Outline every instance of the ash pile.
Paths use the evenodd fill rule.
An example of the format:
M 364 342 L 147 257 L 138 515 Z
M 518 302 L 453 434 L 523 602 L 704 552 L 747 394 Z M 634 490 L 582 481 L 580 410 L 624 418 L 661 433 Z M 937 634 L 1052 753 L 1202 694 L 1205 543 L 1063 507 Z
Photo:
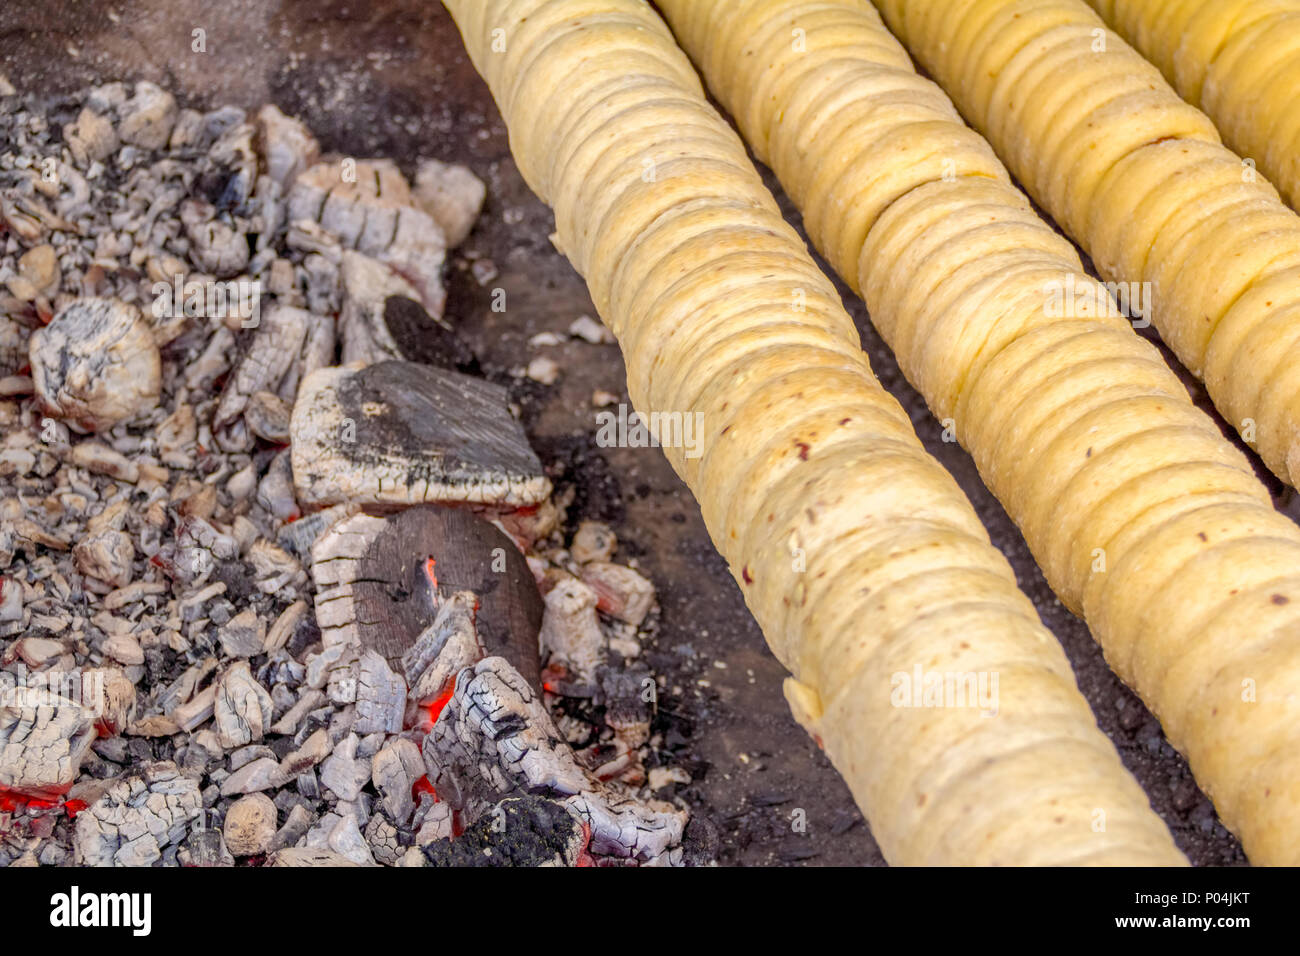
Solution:
M 520 425 L 508 374 L 486 375 L 445 309 L 444 264 L 478 218 L 486 188 L 468 169 L 428 159 L 408 177 L 390 160 L 324 156 L 308 127 L 272 107 L 194 112 L 152 83 L 110 84 L 57 100 L 20 96 L 0 78 L 0 419 L 0 865 L 681 865 L 711 860 L 711 827 L 662 794 L 680 773 L 654 759 L 659 685 L 641 655 L 658 615 L 652 583 L 618 558 L 616 536 L 602 524 L 568 525 L 569 493 L 558 495 Z M 396 327 L 419 332 L 420 361 L 402 352 Z

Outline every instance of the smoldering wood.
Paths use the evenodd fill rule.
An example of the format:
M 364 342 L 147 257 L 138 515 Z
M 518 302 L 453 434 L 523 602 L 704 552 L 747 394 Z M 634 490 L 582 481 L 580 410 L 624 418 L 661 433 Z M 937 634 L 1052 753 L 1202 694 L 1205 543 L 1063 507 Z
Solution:
M 686 813 L 670 806 L 645 804 L 613 791 L 582 767 L 556 728 L 541 700 L 524 679 L 501 657 L 489 657 L 459 674 L 451 699 L 423 743 L 422 751 L 430 778 L 441 797 L 476 820 L 488 806 L 506 795 L 530 794 L 554 797 L 591 827 L 592 853 L 641 864 L 673 862 L 686 822 Z
M 311 508 L 351 501 L 363 504 L 406 505 L 427 502 L 464 502 L 515 507 L 535 506 L 550 496 L 551 486 L 519 423 L 509 414 L 506 390 L 471 376 L 403 361 L 388 361 L 359 369 L 322 369 L 305 378 L 295 406 L 291 425 L 293 474 L 300 504 Z
M 383 260 L 405 275 L 416 288 L 424 305 L 434 314 L 441 315 L 446 298 L 440 278 L 447 245 L 441 229 L 430 215 L 417 207 L 408 183 L 390 160 L 343 160 L 333 163 L 318 163 L 297 176 L 287 200 L 290 219 L 315 221 L 339 239 L 343 246 Z
M 395 666 L 401 665 L 409 680 L 419 679 L 401 664 L 403 657 L 434 622 L 443 604 L 459 591 L 471 591 L 479 602 L 473 621 L 478 641 L 488 654 L 505 655 L 530 681 L 538 682 L 537 635 L 542 619 L 542 602 L 529 566 L 512 541 L 495 526 L 464 509 L 421 505 L 385 518 L 358 515 L 339 523 L 318 541 L 313 557 L 318 623 L 328 642 L 354 641 L 363 647 L 374 648 Z
M 154 408 L 161 392 L 161 363 L 159 350 L 139 310 L 131 304 L 112 298 L 83 298 L 72 301 L 57 312 L 50 324 L 31 335 L 29 353 L 33 382 L 43 404 L 51 414 L 67 420 L 83 430 L 101 430 Z
M 478 635 L 475 620 L 476 595 L 469 591 L 457 591 L 441 602 L 434 621 L 403 656 L 402 665 L 406 675 L 411 701 L 417 705 L 427 705 L 441 698 L 447 691 L 460 671 L 487 656 Z

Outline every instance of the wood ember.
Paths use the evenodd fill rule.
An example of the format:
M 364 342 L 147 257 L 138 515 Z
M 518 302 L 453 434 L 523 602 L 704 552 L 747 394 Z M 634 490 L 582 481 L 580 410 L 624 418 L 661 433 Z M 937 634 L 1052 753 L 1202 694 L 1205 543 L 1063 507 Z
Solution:
M 229 429 L 245 413 L 256 395 L 264 391 L 289 403 L 293 400 L 302 376 L 327 365 L 334 348 L 333 323 L 306 310 L 274 304 L 264 310 L 255 329 L 247 333 L 246 344 L 223 391 L 214 421 L 216 429 Z M 225 439 L 236 450 L 252 445 L 246 434 L 234 434 Z M 253 413 L 260 423 L 265 419 L 264 410 L 254 409 Z
M 83 668 L 79 677 L 83 690 L 88 687 L 98 691 L 92 698 L 93 704 L 90 708 L 99 728 L 112 735 L 123 732 L 136 720 L 138 697 L 135 685 L 122 668 L 104 666 L 96 668 Z
M 446 245 L 441 228 L 429 214 L 418 208 L 408 184 L 394 163 L 388 160 L 341 161 L 317 164 L 298 175 L 289 194 L 288 213 L 290 219 L 317 222 L 344 246 L 384 261 L 407 277 L 418 291 L 422 302 L 434 315 L 441 315 L 445 298 L 441 278 Z
M 112 121 L 87 108 L 83 108 L 75 121 L 64 126 L 63 133 L 64 139 L 72 153 L 77 165 L 85 167 L 91 163 L 103 160 L 116 151 L 120 142 Z
M 237 857 L 250 856 L 269 852 L 276 833 L 277 809 L 269 797 L 259 793 L 245 796 L 233 802 L 227 811 L 223 826 L 223 833 L 226 845 L 230 853 Z
M 259 792 L 284 785 L 289 779 L 283 772 L 278 762 L 270 757 L 260 757 L 230 774 L 221 785 L 221 796 Z
M 443 231 L 448 249 L 458 247 L 469 234 L 479 214 L 486 197 L 486 185 L 466 167 L 456 164 L 444 163 L 434 159 L 426 159 L 420 163 L 415 177 L 414 194 L 417 204 L 436 220 Z
M 443 603 L 458 591 L 471 591 L 478 599 L 475 623 L 477 638 L 489 654 L 502 654 L 533 681 L 539 673 L 535 636 L 541 623 L 541 600 L 528 565 L 509 538 L 491 524 L 463 509 L 428 506 L 411 508 L 384 519 L 361 514 L 345 519 L 321 537 L 313 551 L 317 619 L 326 643 L 351 643 L 376 650 L 395 665 L 434 621 Z M 402 664 L 409 682 L 420 677 Z
M 407 685 L 404 679 L 390 669 L 384 657 L 372 648 L 367 648 L 361 655 L 358 665 L 355 732 L 363 734 L 379 732 L 386 733 L 399 733 L 402 729 L 406 705 Z
M 412 789 L 419 779 L 425 775 L 425 769 L 419 746 L 408 738 L 398 737 L 387 744 L 376 753 L 372 763 L 372 780 L 390 817 L 400 824 L 408 823 L 415 808 Z
M 178 109 L 174 97 L 154 84 L 142 81 L 136 84 L 134 96 L 121 105 L 118 133 L 123 142 L 151 150 L 161 149 L 167 142 L 177 117 Z
M 272 104 L 267 104 L 258 111 L 256 118 L 259 151 L 264 158 L 268 174 L 274 182 L 286 190 L 298 175 L 316 162 L 319 156 L 319 146 L 314 136 L 306 126 L 296 119 L 287 116 Z
M 357 754 L 359 739 L 355 733 L 350 733 L 335 746 L 333 751 L 322 765 L 321 782 L 342 800 L 349 801 L 357 799 L 361 789 L 370 779 L 372 774 L 371 759 Z
M 672 862 L 674 849 L 680 845 L 687 814 L 667 806 L 652 806 L 615 793 L 577 763 L 571 748 L 564 742 L 541 701 L 524 679 L 502 658 L 492 656 L 459 674 L 451 700 L 425 739 L 422 750 L 429 775 L 438 793 L 454 806 L 477 818 L 487 805 L 504 796 L 521 793 L 554 797 L 591 827 L 591 852 L 600 855 L 639 863 Z
M 581 580 L 594 591 L 598 599 L 597 607 L 602 611 L 635 626 L 640 626 L 653 606 L 655 599 L 654 587 L 650 582 L 632 568 L 604 561 L 591 561 L 580 569 Z
M 380 813 L 374 813 L 366 826 L 364 833 L 364 840 L 374 860 L 382 864 L 391 866 L 399 864 L 409 846 L 403 842 L 403 834 Z
M 355 816 L 348 814 L 342 817 L 330 830 L 326 838 L 328 847 L 343 857 L 361 866 L 374 866 L 376 863 L 366 839 L 361 832 Z
M 203 805 L 197 782 L 181 774 L 173 763 L 164 762 L 146 766 L 141 775 L 114 780 L 100 797 L 77 815 L 75 826 L 75 858 L 78 865 L 103 866 L 148 866 L 161 858 L 163 849 L 181 840 L 190 826 L 199 821 Z
M 132 581 L 132 561 L 135 555 L 134 545 L 129 535 L 120 530 L 107 528 L 92 533 L 78 542 L 73 549 L 73 556 L 78 570 L 89 577 L 100 581 L 112 588 L 123 588 Z
M 223 747 L 230 748 L 261 740 L 272 721 L 273 705 L 269 694 L 252 675 L 246 662 L 242 661 L 230 666 L 216 686 L 213 714 L 219 739 Z
M 93 718 L 90 712 L 74 701 L 40 692 L 30 695 L 14 689 L 0 699 L 0 789 L 14 791 L 44 800 L 66 793 L 74 781 L 95 736 Z
M 265 623 L 253 608 L 246 608 L 219 629 L 219 638 L 223 652 L 229 658 L 249 658 L 263 651 L 266 635 Z
M 251 254 L 246 236 L 235 224 L 219 214 L 217 208 L 211 204 L 200 200 L 188 199 L 180 205 L 180 218 L 190 242 L 192 256 L 196 264 L 205 272 L 221 278 L 236 276 L 248 266 Z
M 284 823 L 276 833 L 272 841 L 272 850 L 279 850 L 297 845 L 310 828 L 314 818 L 311 812 L 301 803 L 296 803 L 290 810 Z
M 303 381 L 292 419 L 292 462 L 298 499 L 304 506 L 319 507 L 354 501 L 363 504 L 407 505 L 423 502 L 459 502 L 516 507 L 534 506 L 549 496 L 551 487 L 519 424 L 508 414 L 506 390 L 470 376 L 401 361 L 390 361 L 357 370 L 332 368 L 318 370 Z
M 582 581 L 564 574 L 545 596 L 545 610 L 538 640 L 543 652 L 549 654 L 550 663 L 560 665 L 574 678 L 585 683 L 594 681 L 596 670 L 604 660 L 608 641 L 600 626 L 596 610 L 599 598 L 597 592 Z
M 580 523 L 571 543 L 570 550 L 573 559 L 581 564 L 597 561 L 610 561 L 617 548 L 617 539 L 613 531 L 605 524 L 588 520 Z
M 160 353 L 138 309 L 120 300 L 97 298 L 76 299 L 60 309 L 48 326 L 32 334 L 29 354 L 33 381 L 43 405 L 52 414 L 87 430 L 103 429 L 152 409 L 158 401 L 161 385 Z
M 442 698 L 452 685 L 460 671 L 487 656 L 478 636 L 475 620 L 476 596 L 470 591 L 459 591 L 442 601 L 435 619 L 403 657 L 402 664 L 408 682 L 410 699 L 417 705 L 427 706 Z

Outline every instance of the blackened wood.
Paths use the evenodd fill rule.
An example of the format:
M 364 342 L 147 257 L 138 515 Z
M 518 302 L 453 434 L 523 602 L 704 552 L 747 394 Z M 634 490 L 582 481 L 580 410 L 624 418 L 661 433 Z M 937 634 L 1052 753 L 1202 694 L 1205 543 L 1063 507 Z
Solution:
M 488 654 L 504 656 L 536 687 L 540 686 L 537 638 L 544 605 L 529 567 L 511 540 L 492 524 L 463 509 L 435 506 L 416 506 L 390 517 L 359 563 L 357 579 L 353 586 L 357 633 L 364 646 L 373 647 L 399 668 L 402 655 L 433 621 L 437 611 L 436 601 L 461 589 L 478 594 L 477 632 Z

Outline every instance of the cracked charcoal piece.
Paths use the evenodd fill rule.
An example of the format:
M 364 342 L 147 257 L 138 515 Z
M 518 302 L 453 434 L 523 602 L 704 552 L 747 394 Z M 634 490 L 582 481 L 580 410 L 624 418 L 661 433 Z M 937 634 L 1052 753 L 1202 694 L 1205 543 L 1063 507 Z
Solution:
M 104 429 L 156 406 L 161 388 L 161 358 L 146 321 L 136 307 L 115 299 L 82 298 L 62 307 L 49 324 L 31 335 L 29 353 L 33 381 L 44 406 L 55 415 L 88 430 Z
M 144 766 L 140 775 L 113 781 L 100 796 L 76 817 L 74 846 L 77 865 L 112 866 L 148 866 L 161 858 L 163 849 L 180 841 L 191 827 L 201 827 L 203 803 L 196 780 L 179 774 L 173 763 L 157 763 Z
M 402 355 L 409 360 L 473 374 L 478 370 L 477 358 L 465 340 L 442 321 L 436 320 L 416 301 L 404 295 L 390 295 L 384 300 L 383 321 Z
M 421 505 L 382 519 L 361 514 L 345 520 L 321 537 L 313 553 L 313 571 L 317 586 L 317 620 L 327 645 L 351 641 L 381 653 L 400 671 L 402 658 L 437 617 L 440 606 L 461 590 L 477 595 L 476 631 L 487 653 L 506 657 L 535 686 L 539 686 L 537 635 L 542 621 L 542 601 L 529 567 L 511 540 L 492 524 L 463 509 Z
M 95 738 L 95 729 L 91 714 L 73 701 L 56 697 L 28 702 L 21 692 L 10 692 L 0 706 L 0 791 L 10 790 L 45 800 L 66 793 L 76 778 L 81 764 Z
M 355 175 L 342 163 L 318 163 L 297 176 L 287 198 L 290 219 L 318 222 L 346 247 L 384 261 L 398 271 L 416 287 L 424 304 L 435 315 L 441 315 L 446 298 L 440 277 L 445 255 L 445 238 L 435 219 L 418 207 L 402 174 L 390 160 L 363 160 L 355 164 Z
M 234 369 L 223 390 L 214 422 L 218 427 L 226 425 L 242 414 L 255 394 L 264 391 L 274 394 L 288 402 L 292 402 L 301 377 L 329 363 L 334 345 L 333 321 L 295 307 L 274 305 L 263 310 L 256 328 L 246 332 L 240 343 L 241 350 Z
M 300 503 L 310 508 L 352 501 L 363 504 L 412 504 L 422 502 L 464 502 L 522 507 L 538 504 L 548 497 L 552 488 L 519 423 L 509 415 L 505 389 L 462 374 L 403 361 L 386 361 L 360 369 L 324 368 L 305 377 L 291 420 L 293 473 Z
M 627 862 L 660 865 L 678 863 L 686 813 L 666 804 L 645 804 L 619 794 L 581 767 L 536 693 L 504 659 L 491 656 L 459 673 L 452 697 L 424 741 L 422 751 L 431 781 L 444 800 L 476 821 L 500 797 L 518 793 L 555 797 L 591 827 L 591 853 Z
M 589 839 L 578 820 L 561 803 L 536 796 L 526 795 L 504 799 L 491 808 L 458 837 L 439 840 L 422 848 L 429 865 L 443 867 L 494 867 L 517 866 L 528 867 L 557 864 L 575 866 Z

